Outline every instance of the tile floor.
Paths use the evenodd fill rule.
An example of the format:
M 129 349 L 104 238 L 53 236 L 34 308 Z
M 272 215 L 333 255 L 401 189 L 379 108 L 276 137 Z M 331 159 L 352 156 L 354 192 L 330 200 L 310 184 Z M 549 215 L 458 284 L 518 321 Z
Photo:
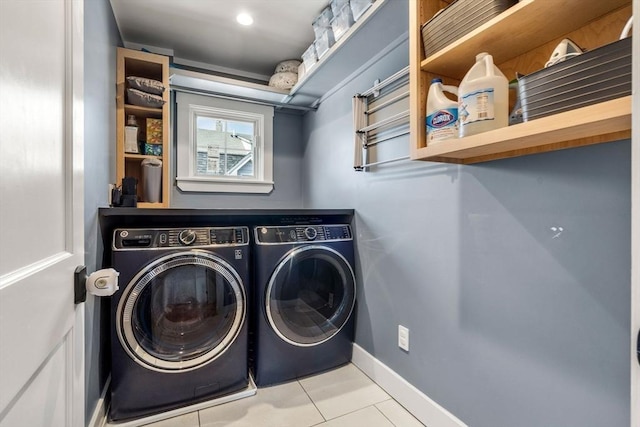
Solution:
M 325 373 L 272 387 L 259 388 L 255 396 L 238 400 L 146 425 L 150 427 L 306 427 L 314 426 L 333 427 L 419 427 L 423 425 L 355 366 L 350 364 Z

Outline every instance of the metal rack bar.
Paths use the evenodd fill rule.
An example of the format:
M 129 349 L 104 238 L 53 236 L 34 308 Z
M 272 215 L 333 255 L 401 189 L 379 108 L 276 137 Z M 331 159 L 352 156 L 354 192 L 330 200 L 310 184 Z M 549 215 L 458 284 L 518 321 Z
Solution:
M 383 108 L 396 102 L 408 96 L 409 96 L 410 92 L 406 91 L 384 102 L 380 103 L 374 107 L 370 109 L 365 111 L 365 114 L 371 114 L 382 109 Z
M 376 138 L 375 141 L 371 142 L 367 142 L 363 144 L 364 148 L 367 148 L 378 144 L 386 141 L 394 139 L 401 136 L 409 134 L 410 133 L 407 129 L 407 131 L 400 132 L 383 138 Z
M 376 84 L 366 91 L 360 94 L 362 97 L 367 97 L 373 94 L 383 88 L 387 86 L 391 83 L 409 74 L 409 65 L 384 80 Z
M 407 110 L 389 117 L 385 119 L 365 127 L 361 128 L 356 131 L 358 133 L 363 133 L 382 127 L 386 126 L 404 118 L 409 118 L 409 110 Z
M 369 163 L 366 163 L 361 166 L 364 168 L 368 168 L 374 166 L 402 161 L 411 159 L 410 158 L 410 156 L 404 156 L 396 158 L 375 162 Z

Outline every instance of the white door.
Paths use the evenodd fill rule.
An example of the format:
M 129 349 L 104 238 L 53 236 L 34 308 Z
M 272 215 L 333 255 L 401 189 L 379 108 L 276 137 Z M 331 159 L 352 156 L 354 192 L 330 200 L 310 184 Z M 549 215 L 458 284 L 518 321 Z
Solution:
M 84 425 L 84 304 L 74 306 L 73 275 L 75 267 L 83 263 L 84 251 L 83 218 L 83 0 L 0 0 L 0 427 L 30 426 L 80 427 Z

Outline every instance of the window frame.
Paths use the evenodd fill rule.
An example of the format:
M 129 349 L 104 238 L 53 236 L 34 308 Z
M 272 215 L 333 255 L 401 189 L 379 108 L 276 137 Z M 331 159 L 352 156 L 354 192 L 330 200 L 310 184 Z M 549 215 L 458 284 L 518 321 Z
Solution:
M 274 107 L 235 100 L 231 100 L 196 94 L 181 92 L 176 92 L 176 139 L 177 143 L 176 158 L 177 171 L 176 180 L 179 189 L 186 192 L 259 193 L 263 194 L 270 193 L 273 189 L 273 125 Z M 199 112 L 205 115 L 215 115 L 227 120 L 236 120 L 254 123 L 255 143 L 253 161 L 254 177 L 217 175 L 207 176 L 197 175 L 196 118 Z

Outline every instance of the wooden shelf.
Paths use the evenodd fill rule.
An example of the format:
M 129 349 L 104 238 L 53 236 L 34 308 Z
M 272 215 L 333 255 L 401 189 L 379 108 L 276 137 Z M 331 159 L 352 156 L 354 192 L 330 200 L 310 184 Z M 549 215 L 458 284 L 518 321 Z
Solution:
M 154 108 L 138 106 L 137 105 L 125 104 L 124 107 L 126 114 L 134 114 L 138 116 L 145 117 L 162 117 L 163 112 L 163 108 Z
M 165 203 L 156 203 L 144 202 L 140 202 L 137 204 L 137 208 L 160 208 L 167 207 L 163 204 Z
M 143 160 L 149 158 L 153 158 L 157 159 L 162 160 L 162 156 L 149 155 L 139 154 L 129 153 L 125 153 L 124 156 L 127 160 L 131 159 L 136 160 L 136 159 Z
M 410 157 L 414 160 L 423 160 L 467 164 L 625 139 L 631 136 L 631 96 L 612 100 L 468 137 L 427 144 L 425 127 L 426 99 L 431 77 L 444 77 L 445 83 L 457 85 L 475 61 L 476 53 L 488 52 L 508 79 L 514 79 L 516 72 L 527 74 L 541 69 L 559 41 L 567 36 L 584 48 L 592 49 L 617 40 L 624 24 L 632 13 L 631 0 L 612 0 L 604 2 L 599 0 L 523 0 L 440 51 L 426 57 L 423 49 L 421 27 L 445 4 L 438 0 L 416 0 L 410 3 L 410 115 Z
M 631 121 L 631 96 L 625 97 L 530 121 L 459 139 L 447 140 L 432 144 L 418 150 L 417 159 L 466 164 L 574 147 L 618 140 L 630 137 Z
M 501 64 L 586 25 L 601 16 L 612 12 L 629 4 L 629 0 L 589 1 L 587 5 L 584 0 L 565 0 L 560 3 L 556 0 L 524 0 L 482 25 L 450 45 L 421 61 L 421 69 L 428 72 L 461 80 L 469 69 L 475 62 L 476 53 L 487 51 L 492 55 L 496 64 Z
M 117 59 L 116 82 L 117 87 L 116 106 L 116 183 L 120 185 L 124 177 L 131 177 L 137 180 L 138 207 L 154 208 L 169 207 L 170 184 L 169 175 L 169 71 L 169 58 L 165 56 L 121 48 L 117 48 Z M 162 156 L 125 153 L 124 134 L 127 115 L 135 115 L 139 127 L 138 138 L 140 144 L 146 140 L 146 125 L 147 119 L 162 119 Z M 148 78 L 163 82 L 165 89 L 162 96 L 166 103 L 160 108 L 152 108 L 126 104 L 126 94 L 127 84 L 126 79 L 129 75 Z M 141 160 L 152 158 L 162 159 L 161 194 L 159 203 L 149 203 L 144 201 L 145 189 L 144 173 Z

